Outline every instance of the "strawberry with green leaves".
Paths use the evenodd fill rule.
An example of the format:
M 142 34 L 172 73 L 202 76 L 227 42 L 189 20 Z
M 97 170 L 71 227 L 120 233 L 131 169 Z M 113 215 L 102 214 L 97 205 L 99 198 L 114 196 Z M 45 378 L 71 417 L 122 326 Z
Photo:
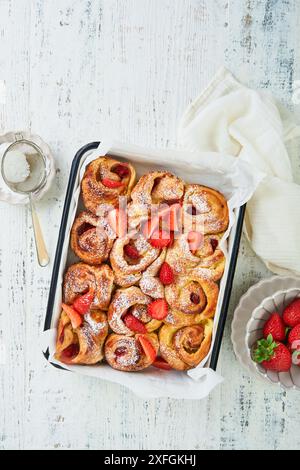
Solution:
M 283 344 L 274 340 L 271 334 L 266 339 L 262 339 L 257 342 L 253 350 L 253 360 L 259 364 L 267 370 L 278 372 L 285 372 L 289 371 L 292 365 L 292 356 L 288 348 Z

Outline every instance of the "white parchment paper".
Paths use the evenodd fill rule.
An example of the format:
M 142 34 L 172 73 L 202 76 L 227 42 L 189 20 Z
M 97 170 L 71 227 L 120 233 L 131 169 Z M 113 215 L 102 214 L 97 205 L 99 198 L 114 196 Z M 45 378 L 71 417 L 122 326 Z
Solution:
M 220 291 L 213 330 L 216 331 L 227 278 L 228 270 L 235 230 L 237 209 L 250 199 L 256 188 L 263 177 L 262 173 L 256 172 L 245 162 L 231 156 L 212 152 L 196 153 L 174 150 L 155 150 L 129 145 L 108 143 L 101 143 L 97 150 L 85 155 L 82 159 L 75 186 L 73 199 L 70 207 L 69 216 L 62 256 L 53 313 L 51 329 L 43 333 L 42 342 L 44 352 L 49 348 L 50 355 L 49 360 L 53 363 L 60 364 L 54 357 L 57 325 L 61 311 L 63 275 L 67 266 L 73 263 L 76 259 L 69 248 L 69 235 L 72 224 L 78 210 L 82 203 L 80 195 L 80 182 L 87 164 L 96 158 L 108 154 L 116 157 L 121 160 L 130 160 L 136 168 L 138 177 L 150 171 L 157 169 L 165 169 L 171 171 L 189 183 L 199 183 L 217 189 L 226 197 L 229 209 L 229 227 L 222 240 L 221 245 L 226 257 L 226 265 L 225 272 L 220 284 Z M 194 369 L 187 372 L 172 371 L 168 372 L 159 370 L 153 367 L 140 372 L 133 373 L 117 371 L 105 364 L 90 366 L 67 365 L 61 364 L 64 368 L 80 374 L 95 377 L 124 385 L 143 398 L 168 397 L 182 399 L 201 399 L 208 395 L 210 391 L 223 381 L 222 377 L 207 366 L 209 360 L 209 356 Z

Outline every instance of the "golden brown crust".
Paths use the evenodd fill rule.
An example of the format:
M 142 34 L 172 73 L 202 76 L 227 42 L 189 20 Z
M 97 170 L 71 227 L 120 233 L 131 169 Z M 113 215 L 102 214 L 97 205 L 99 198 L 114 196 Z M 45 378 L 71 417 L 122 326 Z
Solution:
M 164 248 L 159 256 L 144 272 L 140 280 L 139 284 L 141 291 L 145 294 L 150 296 L 155 299 L 164 298 L 165 296 L 164 286 L 158 276 L 161 267 L 166 257 L 167 250 L 168 249 Z
M 229 221 L 229 213 L 227 203 L 223 195 L 214 189 L 196 184 L 188 184 L 185 188 L 185 193 L 183 203 L 183 212 L 185 232 L 192 230 L 201 231 L 205 234 L 215 234 L 223 232 L 227 229 Z
M 83 324 L 80 327 L 73 329 L 67 314 L 63 311 L 60 318 L 58 329 L 58 333 L 56 345 L 56 351 L 55 358 L 60 361 L 69 364 L 95 364 L 100 362 L 104 356 L 103 349 L 104 343 L 108 333 L 108 325 L 106 315 L 105 313 L 99 310 L 93 310 L 84 316 Z
M 209 280 L 217 281 L 221 278 L 224 272 L 225 264 L 225 257 L 223 252 L 218 246 L 220 240 L 223 234 L 211 235 L 204 235 L 203 241 L 198 249 L 192 252 L 188 240 L 188 234 L 183 234 L 175 240 L 173 245 L 167 252 L 166 261 L 173 269 L 176 274 L 187 274 L 192 271 L 199 276 Z
M 129 163 L 122 163 L 109 157 L 99 157 L 90 163 L 87 167 L 81 183 L 83 201 L 86 208 L 96 215 L 99 214 L 99 205 L 108 203 L 113 205 L 115 208 L 118 204 L 118 197 L 123 196 L 129 198 L 131 191 L 135 181 L 136 173 L 134 167 Z M 129 175 L 122 178 L 114 172 L 114 168 L 118 165 L 125 165 L 129 170 Z M 115 188 L 109 188 L 103 184 L 103 179 L 107 179 L 122 183 L 121 187 Z
M 138 339 L 139 335 L 133 336 L 127 336 L 115 334 L 108 335 L 105 345 L 105 358 L 109 365 L 113 368 L 121 371 L 125 371 L 129 372 L 142 370 L 150 366 L 153 362 L 146 356 Z M 154 332 L 150 334 L 143 335 L 151 344 L 157 354 L 159 348 L 159 344 L 157 336 Z
M 160 351 L 161 356 L 166 360 L 173 369 L 180 370 L 186 370 L 197 366 L 207 355 L 210 349 L 212 339 L 213 325 L 213 320 L 205 320 L 200 324 L 188 326 L 176 327 L 169 325 L 165 325 L 161 328 L 159 333 Z
M 71 247 L 75 254 L 84 262 L 95 265 L 100 264 L 107 259 L 111 250 L 114 240 L 114 236 L 113 232 L 105 218 L 100 218 L 88 211 L 84 211 L 78 215 L 73 224 L 71 231 Z
M 218 299 L 219 289 L 217 284 L 209 279 L 204 279 L 193 272 L 187 275 L 183 275 L 176 278 L 175 282 L 170 285 L 165 287 L 165 293 L 166 299 L 170 307 L 170 310 L 165 322 L 174 325 L 191 325 L 199 323 L 205 319 L 214 317 Z
M 107 310 L 109 306 L 112 294 L 114 277 L 112 270 L 108 265 L 104 264 L 97 266 L 93 266 L 83 263 L 77 263 L 69 267 L 64 278 L 64 302 L 67 304 L 72 304 L 76 298 L 90 290 L 94 290 L 94 300 L 91 306 L 92 309 L 96 309 Z
M 182 200 L 184 192 L 184 183 L 181 179 L 169 172 L 163 171 L 154 171 L 142 176 L 132 191 L 131 195 L 132 203 L 129 207 L 128 214 L 128 223 L 131 228 L 136 228 L 143 220 L 147 219 L 150 208 L 152 204 L 173 203 Z
M 160 255 L 160 250 L 151 246 L 151 245 L 141 234 L 137 234 L 136 237 L 129 234 L 125 237 L 116 239 L 116 240 L 111 251 L 110 258 L 111 265 L 115 275 L 115 283 L 122 287 L 128 287 L 136 284 L 141 278 L 143 271 Z M 129 244 L 131 244 L 135 247 L 139 254 L 139 259 L 133 260 L 127 257 L 124 252 L 124 247 Z
M 109 307 L 108 316 L 109 325 L 114 332 L 119 334 L 133 336 L 135 333 L 124 324 L 124 317 L 128 312 L 145 325 L 146 328 L 149 333 L 159 328 L 162 322 L 151 318 L 147 313 L 147 307 L 151 301 L 151 298 L 143 293 L 138 287 L 133 286 L 125 289 L 118 289 L 114 295 Z
M 197 184 L 186 184 L 178 177 L 166 171 L 154 171 L 142 176 L 134 188 L 136 172 L 132 165 L 106 156 L 95 159 L 87 166 L 81 184 L 83 201 L 87 210 L 80 213 L 73 223 L 70 242 L 72 250 L 83 261 L 69 267 L 64 277 L 63 296 L 65 304 L 72 305 L 76 299 L 87 292 L 95 292 L 94 299 L 80 327 L 74 329 L 66 313 L 62 312 L 59 322 L 55 357 L 60 361 L 72 364 L 97 364 L 104 356 L 111 367 L 124 371 L 138 371 L 150 366 L 159 352 L 173 369 L 186 370 L 198 365 L 208 355 L 212 339 L 213 323 L 219 292 L 218 281 L 222 278 L 226 258 L 218 245 L 229 225 L 228 207 L 225 198 L 216 190 Z M 148 315 L 148 306 L 153 300 L 163 298 L 167 301 L 169 308 L 167 317 L 163 320 L 157 320 Z M 153 230 L 172 231 L 168 247 L 155 248 Z M 164 261 L 171 267 L 174 278 L 169 283 L 167 267 L 162 273 L 161 268 Z M 119 204 L 120 195 L 130 202 L 127 214 Z M 142 323 L 148 333 L 137 334 L 133 329 L 143 330 Z M 125 234 L 127 219 L 130 232 Z M 193 235 L 189 238 L 190 231 L 201 233 Z M 86 296 L 81 302 L 87 302 L 90 296 Z M 153 305 L 152 314 L 157 313 Z

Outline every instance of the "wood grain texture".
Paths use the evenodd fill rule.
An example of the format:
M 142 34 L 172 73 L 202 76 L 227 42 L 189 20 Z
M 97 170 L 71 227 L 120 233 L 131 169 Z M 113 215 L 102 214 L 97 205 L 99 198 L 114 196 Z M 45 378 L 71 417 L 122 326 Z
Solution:
M 248 85 L 269 90 L 299 116 L 299 105 L 292 106 L 292 83 L 300 77 L 300 52 L 297 34 L 300 28 L 300 6 L 297 0 L 100 0 L 0 0 L 0 80 L 5 80 L 7 89 L 6 104 L 0 104 L 0 131 L 30 127 L 52 146 L 57 162 L 57 177 L 52 189 L 38 206 L 49 250 L 53 258 L 69 169 L 74 152 L 85 143 L 112 134 L 121 141 L 156 147 L 176 147 L 178 121 L 187 105 L 203 88 L 220 65 L 224 64 Z M 227 380 L 207 400 L 180 403 L 170 400 L 142 401 L 120 386 L 57 371 L 46 364 L 42 356 L 38 338 L 42 329 L 52 266 L 41 270 L 36 262 L 32 229 L 28 211 L 22 207 L 10 207 L 0 202 L 2 227 L 0 234 L 0 345 L 5 346 L 6 360 L 0 361 L 0 449 L 36 448 L 85 449 L 238 449 L 259 448 L 276 449 L 299 448 L 300 405 L 298 396 L 258 382 L 243 371 L 234 357 L 230 339 L 230 325 L 233 311 L 239 298 L 253 283 L 270 274 L 244 241 L 242 245 L 218 370 Z M 296 179 L 300 183 L 300 162 L 295 143 L 291 149 Z

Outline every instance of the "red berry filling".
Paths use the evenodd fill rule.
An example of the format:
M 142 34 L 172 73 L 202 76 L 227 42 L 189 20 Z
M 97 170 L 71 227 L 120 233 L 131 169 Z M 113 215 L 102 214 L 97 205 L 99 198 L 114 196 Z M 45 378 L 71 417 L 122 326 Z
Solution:
M 124 178 L 126 177 L 130 174 L 130 170 L 129 169 L 126 165 L 119 164 L 115 166 L 112 171 L 117 174 L 120 178 Z
M 115 356 L 118 357 L 120 357 L 124 355 L 124 353 L 125 355 L 127 351 L 126 347 L 122 346 L 124 347 L 120 347 L 116 348 L 115 352 Z
M 200 299 L 199 295 L 195 293 L 191 293 L 190 298 L 191 302 L 196 305 L 198 305 L 200 303 Z
M 140 258 L 140 255 L 138 251 L 135 246 L 131 245 L 126 245 L 124 248 L 124 252 L 126 256 L 127 256 L 131 259 L 136 259 Z

